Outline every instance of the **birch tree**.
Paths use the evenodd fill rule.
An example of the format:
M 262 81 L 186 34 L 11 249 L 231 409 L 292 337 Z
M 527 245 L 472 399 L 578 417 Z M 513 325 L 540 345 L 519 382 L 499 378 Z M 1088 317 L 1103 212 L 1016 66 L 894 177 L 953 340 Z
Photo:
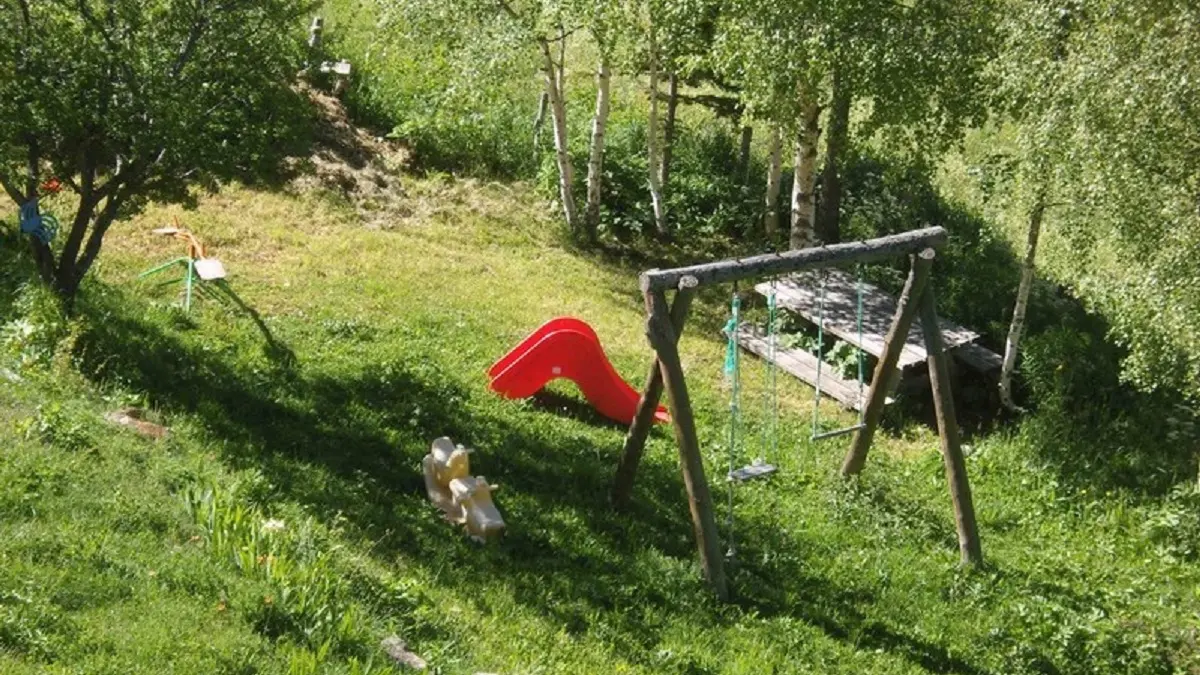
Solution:
M 1054 266 L 1090 305 L 1105 313 L 1116 339 L 1129 350 L 1123 372 L 1131 382 L 1145 389 L 1171 388 L 1200 400 L 1200 263 L 1194 253 L 1200 245 L 1200 119 L 1200 63 L 1193 56 L 1200 51 L 1200 8 L 1184 0 L 1138 3 L 1092 0 L 1052 3 L 1041 0 L 1011 0 L 1004 10 L 1005 48 L 995 65 L 1000 78 L 999 110 L 1017 126 L 1021 181 L 1054 189 L 1053 234 L 1059 254 Z
M 781 131 L 778 124 L 772 123 L 770 126 L 768 142 L 768 170 L 766 183 L 764 217 L 765 234 L 769 240 L 773 241 L 778 237 L 779 229 L 779 197 L 781 186 L 782 147 Z
M 659 70 L 659 59 L 655 19 L 650 15 L 648 34 L 649 110 L 647 138 L 648 181 L 652 202 L 656 234 L 661 238 L 668 236 L 664 198 L 662 193 L 661 178 L 662 165 L 659 144 L 658 104 L 659 90 L 658 84 Z
M 585 235 L 590 243 L 596 240 L 600 217 L 603 175 L 603 161 L 607 123 L 610 109 L 610 91 L 611 69 L 606 41 L 598 38 L 597 43 L 600 53 L 596 77 L 597 95 L 591 130 L 587 181 L 586 230 Z
M 1025 253 L 1022 263 L 1019 285 L 1012 317 L 1005 344 L 1005 349 L 999 383 L 999 388 L 1002 404 L 1013 410 L 1018 410 L 1012 395 L 1012 377 L 1015 367 L 1020 341 L 1025 328 L 1025 319 L 1034 279 L 1036 254 L 1046 208 L 1045 193 L 1040 192 L 1029 216 L 1029 220 Z

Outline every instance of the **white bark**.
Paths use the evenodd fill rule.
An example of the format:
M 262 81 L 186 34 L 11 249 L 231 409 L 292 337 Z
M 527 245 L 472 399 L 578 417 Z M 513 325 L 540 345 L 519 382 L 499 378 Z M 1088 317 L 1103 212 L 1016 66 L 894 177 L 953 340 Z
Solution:
M 779 197 L 781 185 L 782 146 L 780 126 L 773 122 L 770 127 L 768 146 L 769 159 L 765 203 L 765 229 L 767 237 L 773 240 L 779 233 Z
M 665 209 L 660 181 L 661 159 L 658 137 L 658 61 L 654 27 L 652 22 L 650 29 L 649 97 L 650 107 L 647 134 L 648 168 L 648 176 L 654 214 L 656 231 L 659 236 L 667 236 Z
M 572 233 L 578 233 L 578 223 L 577 212 L 572 191 L 573 179 L 573 171 L 569 156 L 565 105 L 560 87 L 565 76 L 556 65 L 551 55 L 549 42 L 543 39 L 539 41 L 543 54 L 546 91 L 549 97 L 554 133 L 557 164 L 559 171 L 560 195 L 565 218 L 569 229 Z
M 1012 398 L 1012 379 L 1018 354 L 1020 340 L 1023 334 L 1028 303 L 1035 275 L 1035 259 L 1045 208 L 1045 199 L 1040 195 L 1030 214 L 1026 251 L 1021 270 L 1021 277 L 1012 319 L 1006 341 L 1004 358 L 1000 376 L 999 388 L 1002 404 L 1012 410 L 1019 410 Z
M 817 146 L 819 138 L 819 106 L 812 102 L 805 102 L 802 106 L 795 149 L 791 217 L 790 248 L 795 249 L 807 248 L 817 243 L 815 232 L 815 206 L 814 197 L 816 170 Z
M 602 186 L 602 166 L 605 142 L 606 125 L 609 113 L 610 85 L 611 75 L 607 56 L 602 53 L 597 74 L 597 90 L 596 107 L 593 119 L 589 157 L 587 183 L 586 225 L 588 238 L 594 241 L 599 221 Z

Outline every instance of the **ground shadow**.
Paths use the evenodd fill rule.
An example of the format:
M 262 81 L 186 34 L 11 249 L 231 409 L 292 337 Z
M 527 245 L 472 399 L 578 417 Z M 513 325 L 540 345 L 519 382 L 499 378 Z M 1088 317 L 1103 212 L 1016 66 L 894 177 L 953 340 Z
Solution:
M 205 350 L 157 324 L 120 313 L 117 303 L 79 339 L 80 368 L 100 381 L 115 380 L 144 393 L 169 413 L 190 412 L 223 447 L 224 462 L 261 471 L 279 498 L 294 500 L 321 514 L 340 513 L 359 534 L 375 543 L 372 556 L 424 566 L 443 584 L 459 586 L 486 606 L 486 579 L 503 579 L 515 600 L 553 618 L 572 634 L 593 630 L 602 621 L 616 648 L 633 660 L 654 664 L 664 626 L 652 616 L 678 612 L 681 597 L 698 621 L 717 625 L 731 620 L 691 573 L 683 597 L 678 578 L 667 577 L 650 561 L 657 556 L 687 560 L 696 556 L 684 492 L 674 463 L 643 462 L 630 510 L 616 514 L 607 505 L 618 448 L 597 448 L 593 439 L 570 432 L 534 432 L 522 421 L 553 413 L 536 410 L 516 417 L 483 413 L 467 403 L 471 394 L 452 381 L 393 360 L 374 360 L 366 349 L 361 369 L 333 376 L 297 359 L 279 359 L 269 369 L 238 367 L 216 351 Z M 826 579 L 805 577 L 804 559 L 780 568 L 745 565 L 736 573 L 741 605 L 748 611 L 797 617 L 818 626 L 835 639 L 898 653 L 933 672 L 980 673 L 940 648 L 870 619 L 860 608 L 875 603 L 869 594 L 841 588 Z M 460 537 L 449 536 L 424 496 L 419 464 L 431 438 L 442 435 L 486 451 L 473 458 L 473 470 L 503 485 L 502 504 L 513 526 L 501 545 L 480 549 Z M 766 522 L 751 526 L 768 538 L 763 545 L 818 551 L 817 542 L 792 541 Z M 415 626 L 413 640 L 433 629 Z

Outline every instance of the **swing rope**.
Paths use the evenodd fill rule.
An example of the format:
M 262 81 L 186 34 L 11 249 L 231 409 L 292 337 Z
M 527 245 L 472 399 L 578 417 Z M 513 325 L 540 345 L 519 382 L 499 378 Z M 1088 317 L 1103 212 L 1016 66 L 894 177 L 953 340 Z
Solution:
M 738 433 L 740 422 L 740 358 L 738 344 L 738 336 L 740 324 L 740 300 L 735 281 L 731 305 L 731 317 L 725 328 L 728 339 L 724 370 L 726 381 L 731 386 L 730 401 L 730 418 L 728 442 L 728 502 L 727 525 L 729 536 L 729 546 L 726 556 L 732 558 L 736 553 L 734 502 L 734 481 L 733 476 L 736 466 Z
M 763 447 L 767 462 L 775 461 L 778 456 L 778 424 L 779 410 L 777 392 L 777 368 L 776 363 L 777 341 L 777 326 L 776 279 L 772 278 L 767 299 L 767 324 L 766 328 L 767 348 L 767 357 L 765 362 L 766 392 L 766 404 L 769 419 L 764 427 Z
M 818 332 L 816 380 L 810 440 L 819 440 L 849 433 L 861 428 L 865 419 L 864 393 L 865 375 L 865 357 L 863 347 L 863 287 L 864 289 L 862 266 L 856 264 L 856 291 L 857 367 L 859 420 L 856 425 L 823 433 L 819 431 L 819 408 L 821 397 L 821 384 L 823 364 L 823 350 L 826 290 L 826 273 L 822 272 L 818 292 Z

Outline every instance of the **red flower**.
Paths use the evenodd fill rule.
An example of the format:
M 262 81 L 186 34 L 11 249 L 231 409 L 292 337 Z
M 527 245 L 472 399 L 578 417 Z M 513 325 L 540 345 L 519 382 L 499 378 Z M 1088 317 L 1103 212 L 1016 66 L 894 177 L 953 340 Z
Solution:
M 51 177 L 40 185 L 40 190 L 44 193 L 55 194 L 62 190 L 62 183 L 55 177 Z

